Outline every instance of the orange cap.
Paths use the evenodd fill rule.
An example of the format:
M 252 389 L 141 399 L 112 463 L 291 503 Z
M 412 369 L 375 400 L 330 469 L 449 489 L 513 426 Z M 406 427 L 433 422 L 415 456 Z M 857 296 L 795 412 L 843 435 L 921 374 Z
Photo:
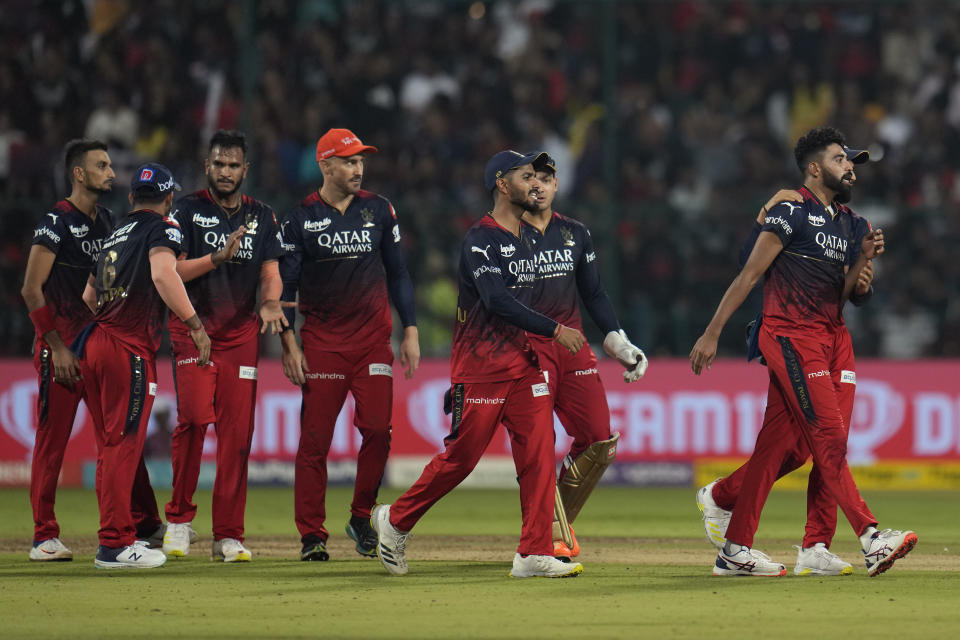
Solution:
M 343 157 L 364 153 L 377 153 L 377 147 L 364 145 L 352 131 L 342 128 L 334 128 L 327 131 L 318 141 L 316 151 L 317 161 L 334 156 Z

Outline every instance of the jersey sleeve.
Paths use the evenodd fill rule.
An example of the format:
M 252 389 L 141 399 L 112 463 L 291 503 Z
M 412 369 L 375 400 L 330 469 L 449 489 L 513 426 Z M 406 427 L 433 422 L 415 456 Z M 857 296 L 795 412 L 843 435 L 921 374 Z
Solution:
M 764 223 L 761 227 L 761 231 L 773 232 L 781 240 L 783 247 L 787 247 L 791 243 L 794 233 L 806 219 L 807 212 L 805 207 L 786 202 L 781 202 L 769 209 Z
M 393 205 L 386 201 L 385 213 L 383 215 L 384 232 L 381 237 L 380 248 L 381 258 L 385 269 L 388 290 L 391 299 L 397 311 L 404 328 L 416 325 L 416 319 L 413 286 L 400 245 L 401 239 L 399 224 Z
M 467 236 L 462 249 L 461 260 L 475 286 L 484 305 L 488 310 L 506 321 L 527 331 L 544 336 L 552 336 L 557 326 L 557 322 L 533 310 L 519 302 L 508 290 L 498 261 L 492 258 L 498 250 L 498 242 L 488 242 L 486 236 L 479 233 L 472 233 Z
M 620 328 L 613 305 L 602 284 L 600 278 L 596 255 L 589 230 L 583 227 L 583 235 L 582 242 L 583 252 L 576 268 L 576 278 L 578 291 L 587 311 L 604 335 L 612 331 L 617 332 Z
M 164 218 L 161 224 L 155 224 L 148 237 L 147 246 L 148 250 L 158 247 L 165 247 L 171 249 L 177 256 L 183 249 L 183 235 L 180 227 L 175 220 L 168 218 Z
M 279 262 L 279 271 L 283 285 L 281 300 L 287 302 L 295 302 L 300 276 L 303 256 L 302 227 L 300 209 L 290 213 L 281 225 L 280 232 L 280 247 L 282 251 Z M 292 307 L 284 307 L 284 314 L 291 330 L 295 327 L 296 310 Z
M 62 240 L 68 231 L 63 220 L 63 215 L 49 212 L 44 215 L 35 228 L 33 237 L 32 244 L 44 246 L 50 250 L 56 255 L 59 251 Z
M 190 216 L 187 202 L 183 199 L 175 203 L 168 217 L 178 223 L 182 238 L 180 253 L 186 253 L 191 245 L 190 237 L 192 224 L 190 224 Z
M 269 207 L 265 207 L 264 223 L 265 238 L 263 250 L 263 260 L 273 260 L 281 258 L 284 252 L 282 247 L 283 243 L 283 237 L 274 211 Z

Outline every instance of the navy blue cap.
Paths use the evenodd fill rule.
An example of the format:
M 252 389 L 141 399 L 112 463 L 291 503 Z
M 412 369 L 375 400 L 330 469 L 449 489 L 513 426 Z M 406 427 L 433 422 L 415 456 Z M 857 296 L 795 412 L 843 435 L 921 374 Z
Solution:
M 533 162 L 534 169 L 537 171 L 549 170 L 555 173 L 557 172 L 556 161 L 547 152 L 532 152 L 527 154 L 536 156 Z
M 134 170 L 130 188 L 134 197 L 162 197 L 173 191 L 181 191 L 181 186 L 175 181 L 171 170 L 159 163 L 147 163 Z
M 512 169 L 539 161 L 541 156 L 546 156 L 547 154 L 539 152 L 535 152 L 525 155 L 512 150 L 506 150 L 497 153 L 489 159 L 486 165 L 484 173 L 484 186 L 488 191 L 495 189 L 497 179 L 502 177 Z
M 869 161 L 869 152 L 865 150 L 852 149 L 845 146 L 843 148 L 848 159 L 855 164 L 862 164 Z

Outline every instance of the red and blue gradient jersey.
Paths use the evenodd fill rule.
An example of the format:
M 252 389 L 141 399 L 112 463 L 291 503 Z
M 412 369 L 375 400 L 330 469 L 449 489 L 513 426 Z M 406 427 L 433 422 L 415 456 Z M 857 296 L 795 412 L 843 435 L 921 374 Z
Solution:
M 844 324 L 842 313 L 842 295 L 845 277 L 845 267 L 851 266 L 859 255 L 861 239 L 869 232 L 869 224 L 847 207 L 837 204 L 826 207 L 805 187 L 799 191 L 805 198 L 802 203 L 781 202 L 770 209 L 760 232 L 772 232 L 780 238 L 784 248 L 767 271 L 764 289 L 763 324 L 780 335 L 812 335 L 835 331 Z
M 44 246 L 56 255 L 51 271 L 42 289 L 44 297 L 54 316 L 54 324 L 64 343 L 69 345 L 86 324 L 92 320 L 92 314 L 81 298 L 91 272 L 95 266 L 103 240 L 109 235 L 112 226 L 108 209 L 96 204 L 96 216 L 92 219 L 67 200 L 61 200 L 41 219 L 35 228 L 32 244 Z
M 329 205 L 315 191 L 290 213 L 281 226 L 284 254 L 279 267 L 284 286 L 282 300 L 292 301 L 299 295 L 299 308 L 305 319 L 300 335 L 316 349 L 333 351 L 358 350 L 389 342 L 392 330 L 392 321 L 389 303 L 391 298 L 404 327 L 416 325 L 413 286 L 400 248 L 401 236 L 395 210 L 387 199 L 374 193 L 361 190 L 352 198 L 344 213 Z M 293 314 L 290 308 L 286 315 L 293 328 Z
M 150 210 L 143 209 L 131 212 L 103 243 L 96 269 L 97 312 L 94 317 L 98 325 L 133 353 L 153 360 L 160 345 L 167 308 L 153 282 L 149 256 L 151 248 L 167 247 L 177 256 L 181 250 L 182 231 L 176 221 Z
M 259 324 L 256 313 L 257 291 L 263 262 L 279 259 L 282 253 L 279 227 L 273 210 L 262 202 L 242 195 L 240 209 L 232 215 L 227 215 L 212 198 L 206 189 L 185 196 L 177 202 L 171 215 L 179 224 L 183 237 L 182 249 L 188 259 L 199 258 L 216 252 L 225 246 L 227 236 L 242 225 L 247 228 L 235 257 L 215 269 L 185 284 L 189 297 L 212 341 L 219 347 L 231 347 L 257 339 Z M 172 312 L 169 316 L 169 328 L 172 335 L 186 338 L 189 334 L 188 327 Z
M 524 233 L 529 233 L 533 254 L 536 280 L 531 307 L 536 311 L 566 326 L 583 331 L 578 295 L 590 315 L 605 335 L 620 328 L 612 305 L 600 281 L 596 255 L 589 230 L 582 223 L 554 212 L 543 234 L 533 225 L 525 225 Z
M 553 336 L 557 322 L 531 309 L 536 276 L 534 255 L 530 242 L 529 226 L 521 225 L 521 237 L 517 236 L 497 223 L 490 215 L 480 219 L 467 233 L 461 248 L 459 267 L 459 285 L 458 306 L 451 352 L 451 379 L 453 383 L 506 381 L 523 377 L 539 367 L 526 332 L 548 337 Z

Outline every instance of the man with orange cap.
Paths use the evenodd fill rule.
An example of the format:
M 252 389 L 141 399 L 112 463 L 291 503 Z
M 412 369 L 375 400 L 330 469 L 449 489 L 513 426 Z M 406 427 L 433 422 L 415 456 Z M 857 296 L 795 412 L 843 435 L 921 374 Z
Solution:
M 404 327 L 399 357 L 409 379 L 419 366 L 420 356 L 413 287 L 400 247 L 401 235 L 396 213 L 388 199 L 360 188 L 366 155 L 377 151 L 346 129 L 331 129 L 318 140 L 316 155 L 323 177 L 322 187 L 304 199 L 282 223 L 284 254 L 280 264 L 284 302 L 291 303 L 299 296 L 298 306 L 305 319 L 301 329 L 302 349 L 296 340 L 293 308 L 285 309 L 289 325 L 282 335 L 284 375 L 303 390 L 300 439 L 295 465 L 295 519 L 302 538 L 301 561 L 328 561 L 325 499 L 328 454 L 337 418 L 349 390 L 355 399 L 355 425 L 362 435 L 351 514 L 346 530 L 362 556 L 376 557 L 377 535 L 368 522 L 383 475 L 390 447 L 394 356 L 390 341 L 393 328 L 388 293 Z

